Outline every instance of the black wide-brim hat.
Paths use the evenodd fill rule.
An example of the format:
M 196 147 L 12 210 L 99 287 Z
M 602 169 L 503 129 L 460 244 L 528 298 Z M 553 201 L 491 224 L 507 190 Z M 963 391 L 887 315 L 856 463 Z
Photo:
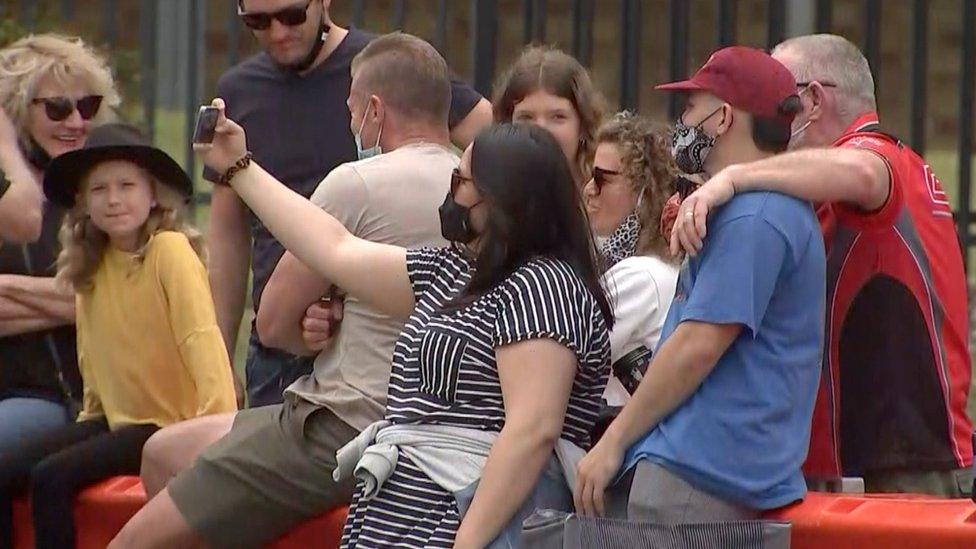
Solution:
M 132 162 L 147 170 L 162 183 L 174 189 L 189 200 L 193 193 L 192 181 L 179 164 L 163 151 L 153 146 L 148 138 L 132 125 L 112 123 L 100 126 L 92 130 L 83 148 L 62 154 L 53 159 L 45 172 L 43 185 L 44 193 L 50 201 L 67 208 L 74 206 L 82 178 L 98 163 L 109 160 L 124 160 Z

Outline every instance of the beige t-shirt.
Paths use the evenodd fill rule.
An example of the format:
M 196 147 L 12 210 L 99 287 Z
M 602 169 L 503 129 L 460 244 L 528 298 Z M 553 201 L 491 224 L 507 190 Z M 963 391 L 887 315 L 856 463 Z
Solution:
M 410 248 L 448 245 L 441 236 L 438 209 L 449 189 L 452 170 L 458 166 L 459 158 L 451 149 L 435 144 L 417 142 L 372 158 L 340 165 L 328 174 L 311 197 L 311 201 L 338 219 L 354 235 L 367 240 Z M 373 422 L 382 419 L 384 413 L 394 344 L 402 329 L 406 319 L 395 319 L 368 307 L 352 296 L 346 296 L 343 320 L 333 345 L 315 357 L 313 374 L 298 379 L 286 391 L 313 403 L 326 407 L 351 426 L 361 430 Z

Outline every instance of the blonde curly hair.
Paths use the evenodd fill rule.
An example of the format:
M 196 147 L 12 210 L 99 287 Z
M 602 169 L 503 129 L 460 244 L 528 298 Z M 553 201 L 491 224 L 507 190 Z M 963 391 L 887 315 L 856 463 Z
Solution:
M 95 225 L 88 214 L 85 202 L 88 179 L 87 174 L 82 180 L 78 199 L 72 209 L 66 214 L 59 233 L 59 239 L 62 249 L 57 258 L 57 280 L 72 286 L 77 293 L 92 290 L 94 276 L 98 269 L 109 240 L 109 236 Z M 139 236 L 140 247 L 136 252 L 134 265 L 140 264 L 145 258 L 150 238 L 160 231 L 174 231 L 183 233 L 202 262 L 206 265 L 207 255 L 204 240 L 200 232 L 187 220 L 185 198 L 168 185 L 163 184 L 148 171 L 142 170 L 155 189 L 156 205 L 152 208 Z
M 86 85 L 91 94 L 103 96 L 102 105 L 92 122 L 97 125 L 114 120 L 115 110 L 121 102 L 111 71 L 105 59 L 79 38 L 52 34 L 38 34 L 25 37 L 0 50 L 0 106 L 12 120 L 22 146 L 26 149 L 30 146 L 30 137 L 28 133 L 28 112 L 40 81 L 48 76 L 65 85 L 77 78 Z
M 616 145 L 621 156 L 622 175 L 631 185 L 640 198 L 638 215 L 642 225 L 636 252 L 642 255 L 653 254 L 666 261 L 674 260 L 668 251 L 668 241 L 659 231 L 660 220 L 665 204 L 674 191 L 674 183 L 679 173 L 670 151 L 670 138 L 667 129 L 629 111 L 623 111 L 615 115 L 598 130 L 596 137 L 597 144 L 606 143 Z

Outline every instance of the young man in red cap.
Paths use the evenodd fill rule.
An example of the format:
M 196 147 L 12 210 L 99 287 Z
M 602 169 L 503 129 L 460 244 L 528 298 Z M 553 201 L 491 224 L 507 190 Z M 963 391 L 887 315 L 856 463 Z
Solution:
M 604 490 L 617 480 L 609 494 L 612 515 L 661 523 L 754 519 L 763 510 L 778 507 L 803 498 L 806 488 L 801 471 L 809 440 L 810 422 L 819 378 L 823 331 L 824 248 L 811 204 L 772 191 L 740 194 L 713 215 L 707 241 L 682 266 L 677 291 L 653 360 L 635 394 L 590 453 L 580 462 L 575 491 L 577 511 L 589 515 L 605 515 Z M 749 48 L 733 47 L 717 51 L 692 79 L 658 87 L 688 94 L 688 103 L 675 128 L 673 151 L 680 168 L 689 173 L 715 174 L 729 165 L 768 158 L 786 149 L 794 116 L 799 109 L 795 80 L 787 69 L 764 52 Z
M 827 332 L 821 387 L 815 412 L 809 459 L 804 469 L 810 477 L 833 479 L 842 475 L 863 477 L 868 492 L 911 492 L 954 497 L 968 496 L 972 488 L 972 424 L 966 413 L 971 374 L 971 361 L 968 346 L 968 294 L 962 256 L 948 199 L 932 169 L 909 147 L 879 129 L 872 77 L 868 63 L 857 47 L 838 35 L 815 35 L 793 38 L 776 47 L 773 53 L 797 78 L 804 108 L 795 121 L 791 149 L 802 149 L 772 159 L 731 167 L 718 173 L 682 205 L 680 216 L 689 221 L 676 223 L 674 242 L 694 251 L 704 230 L 706 213 L 736 193 L 758 188 L 776 190 L 820 204 L 818 211 L 828 249 Z

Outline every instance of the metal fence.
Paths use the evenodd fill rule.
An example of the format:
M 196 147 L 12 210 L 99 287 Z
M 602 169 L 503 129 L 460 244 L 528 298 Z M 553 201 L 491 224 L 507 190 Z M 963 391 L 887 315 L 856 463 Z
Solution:
M 149 130 L 154 128 L 158 102 L 160 45 L 179 50 L 182 59 L 177 64 L 181 70 L 186 139 L 188 145 L 197 107 L 204 96 L 205 63 L 214 61 L 207 47 L 206 33 L 221 32 L 225 41 L 223 68 L 239 62 L 243 29 L 236 17 L 236 1 L 209 2 L 202 0 L 138 0 L 139 52 L 141 101 Z M 465 53 L 474 87 L 487 96 L 498 69 L 500 19 L 513 4 L 521 7 L 522 43 L 547 41 L 547 23 L 552 19 L 555 0 L 528 0 L 500 2 L 495 0 L 430 0 L 423 3 L 434 29 L 424 34 L 439 50 L 455 52 L 458 45 L 449 28 L 452 12 L 464 10 L 467 18 Z M 568 49 L 587 66 L 593 66 L 595 12 L 611 6 L 618 10 L 619 70 L 619 107 L 640 110 L 641 89 L 647 85 L 641 75 L 642 57 L 649 54 L 641 46 L 645 10 L 650 4 L 639 0 L 562 0 L 558 8 L 565 10 L 568 4 L 571 33 Z M 968 248 L 976 245 L 972 224 L 976 221 L 971 205 L 972 157 L 974 150 L 974 96 L 976 92 L 976 0 L 960 0 L 958 17 L 961 25 L 957 136 L 953 141 L 958 157 L 958 185 L 956 218 L 961 242 Z M 897 86 L 910 96 L 910 113 L 906 140 L 918 151 L 925 152 L 928 96 L 927 79 L 931 39 L 929 32 L 929 0 L 902 0 L 912 9 L 908 28 L 901 29 L 900 39 L 911 42 L 910 83 Z M 764 3 L 766 46 L 771 47 L 789 35 L 805 32 L 829 32 L 835 29 L 834 9 L 837 2 L 830 0 L 769 0 Z M 668 77 L 678 79 L 689 74 L 691 14 L 703 1 L 671 0 L 659 16 L 669 21 Z M 881 89 L 882 58 L 881 49 L 883 10 L 891 10 L 895 2 L 863 0 L 857 3 L 862 28 L 860 44 L 874 72 L 877 89 Z M 136 0 L 59 0 L 59 16 L 69 22 L 77 16 L 79 9 L 101 4 L 102 38 L 111 49 L 120 33 L 120 8 L 133 6 Z M 343 3 L 352 24 L 362 27 L 368 13 L 379 10 L 390 17 L 389 26 L 410 32 L 407 11 L 421 2 L 402 0 L 355 0 Z M 713 30 L 717 46 L 735 44 L 745 0 L 712 0 L 712 7 L 717 13 Z M 17 0 L 20 21 L 29 28 L 37 12 L 38 0 Z M 187 147 L 186 168 L 194 173 L 194 158 Z M 666 112 L 673 119 L 678 107 L 673 97 Z M 806 28 L 795 25 L 799 12 L 806 13 Z M 218 18 L 208 17 L 207 8 L 226 11 Z M 214 29 L 213 19 L 227 23 L 223 29 Z M 754 8 L 756 1 L 745 7 Z

